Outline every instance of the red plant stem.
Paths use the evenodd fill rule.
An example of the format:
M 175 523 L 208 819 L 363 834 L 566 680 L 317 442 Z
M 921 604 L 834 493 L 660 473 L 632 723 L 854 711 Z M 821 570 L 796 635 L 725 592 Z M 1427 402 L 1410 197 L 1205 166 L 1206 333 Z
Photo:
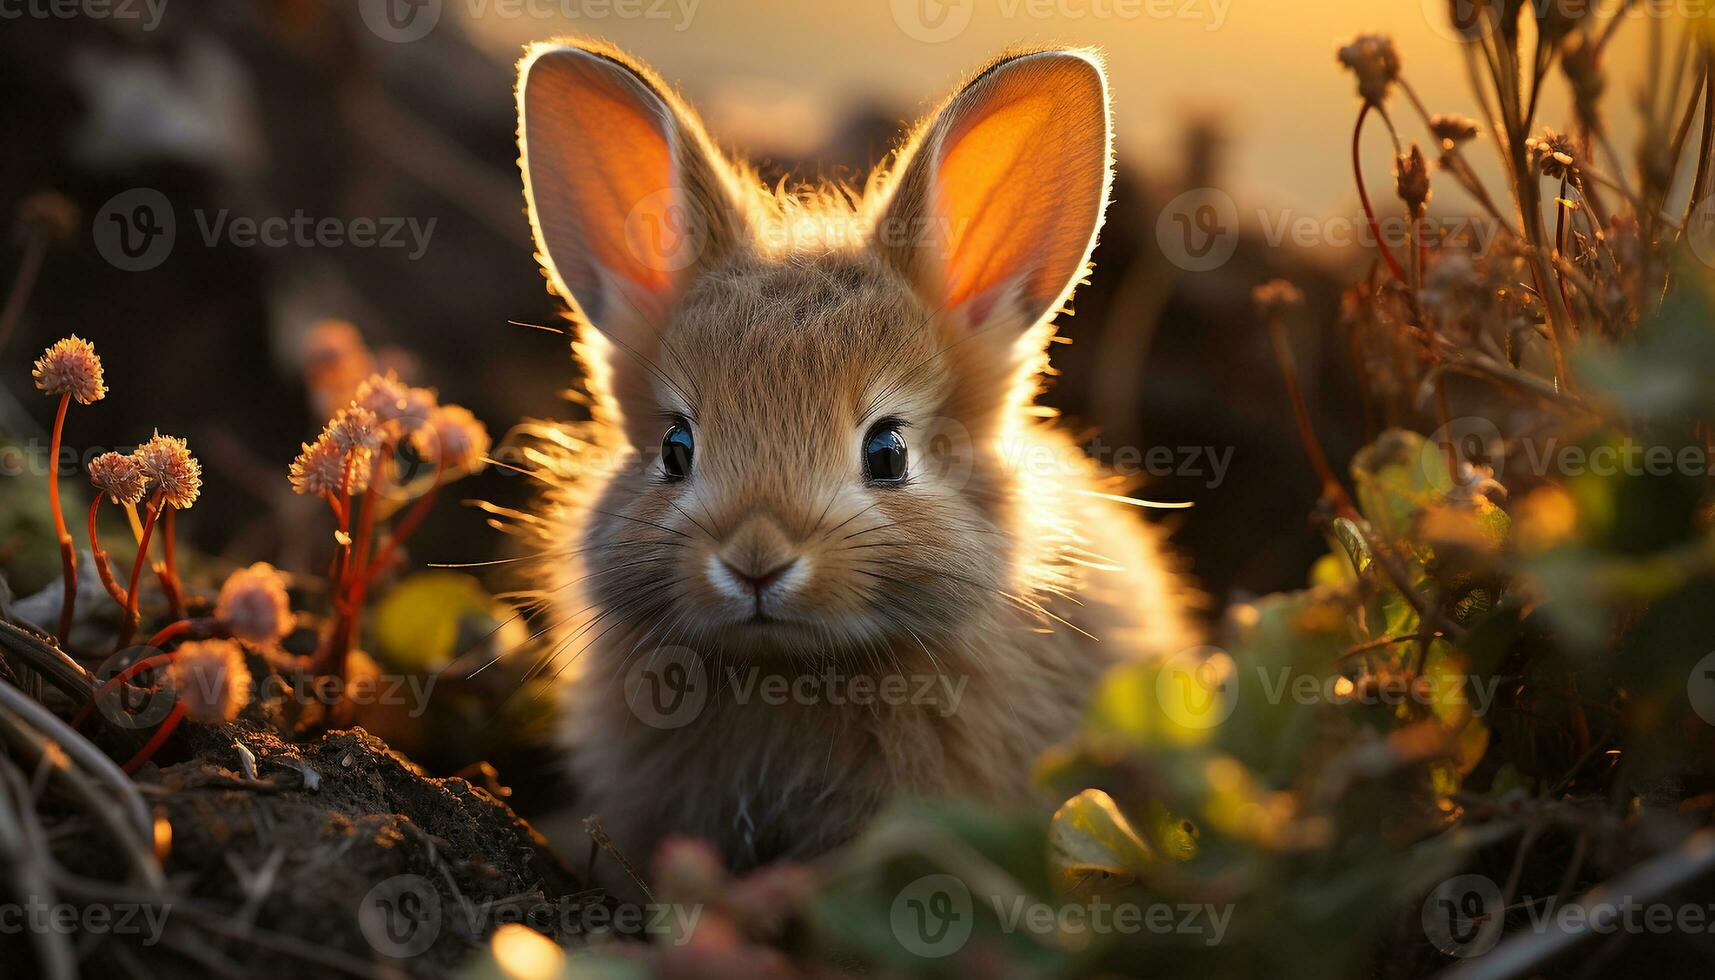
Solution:
M 129 602 L 127 594 L 115 581 L 108 559 L 106 551 L 100 546 L 97 531 L 97 515 L 105 494 L 98 492 L 90 508 L 88 523 L 88 531 L 93 559 L 102 584 L 122 609 L 128 608 Z
M 1355 506 L 1342 485 L 1334 474 L 1315 432 L 1308 408 L 1297 380 L 1295 360 L 1287 340 L 1284 323 L 1277 314 L 1266 318 L 1276 358 L 1285 382 L 1294 414 L 1302 449 L 1321 483 L 1323 497 L 1333 503 L 1345 515 L 1356 513 Z
M 172 653 L 160 653 L 139 660 L 120 671 L 101 685 L 73 719 L 73 728 L 81 728 L 95 710 L 101 699 L 114 691 L 131 678 L 144 671 L 170 661 Z
M 205 620 L 187 619 L 180 619 L 157 632 L 145 645 L 150 648 L 161 648 L 164 644 L 182 636 L 201 624 Z
M 150 759 L 167 740 L 185 716 L 185 710 L 182 702 L 175 702 L 171 711 L 144 746 L 129 760 L 121 767 L 126 774 L 133 773 Z
M 65 419 L 68 411 L 71 395 L 67 392 L 61 395 L 51 436 L 48 481 L 49 498 L 61 555 L 64 581 L 64 592 L 56 640 L 63 649 L 70 630 L 75 608 L 77 581 L 74 544 L 64 521 L 59 492 L 59 459 Z
M 1352 161 L 1356 186 L 1372 236 L 1395 278 L 1402 283 L 1407 283 L 1406 275 L 1396 259 L 1383 241 L 1380 229 L 1363 180 L 1361 169 L 1361 133 L 1372 104 L 1366 101 L 1359 113 L 1354 130 L 1352 144 Z
M 174 618 L 183 618 L 185 613 L 182 591 L 176 568 L 176 507 L 164 505 L 165 513 L 162 530 L 164 550 L 164 561 L 156 567 L 156 572 L 169 603 L 170 612 Z
M 430 511 L 437 497 L 445 471 L 444 463 L 438 463 L 434 481 L 429 488 L 414 504 L 412 508 L 393 530 L 378 551 L 376 558 L 366 566 L 364 573 L 356 588 L 360 590 L 366 589 L 376 576 L 384 572 L 399 547 L 417 531 Z
M 122 649 L 127 646 L 140 625 L 139 602 L 139 590 L 142 568 L 147 558 L 150 541 L 154 527 L 162 509 L 166 506 L 161 495 L 157 493 L 155 500 L 150 503 L 139 542 L 137 555 L 134 561 L 127 591 L 128 600 L 126 621 L 122 626 L 117 649 Z

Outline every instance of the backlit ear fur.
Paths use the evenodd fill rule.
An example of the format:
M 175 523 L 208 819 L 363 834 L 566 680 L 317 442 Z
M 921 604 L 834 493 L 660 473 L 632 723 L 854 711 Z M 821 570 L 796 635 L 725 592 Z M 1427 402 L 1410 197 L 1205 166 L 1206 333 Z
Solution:
M 745 246 L 750 237 L 736 178 L 691 111 L 648 68 L 601 42 L 579 39 L 531 44 L 520 64 L 517 92 L 520 158 L 526 201 L 538 254 L 556 292 L 611 341 L 645 358 L 696 273 Z
M 1085 273 L 1109 197 L 1111 182 L 1112 134 L 1106 77 L 1098 54 L 1084 50 L 1049 50 L 1007 55 L 978 74 L 933 114 L 902 152 L 872 229 L 873 246 L 915 285 L 927 303 L 958 327 L 991 335 L 991 344 L 1009 344 L 1061 306 Z

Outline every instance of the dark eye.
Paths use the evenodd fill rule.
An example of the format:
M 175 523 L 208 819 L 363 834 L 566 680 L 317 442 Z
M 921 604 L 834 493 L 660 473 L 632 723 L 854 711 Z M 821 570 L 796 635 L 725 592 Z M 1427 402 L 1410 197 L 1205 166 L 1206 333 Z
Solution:
M 663 437 L 662 448 L 662 465 L 666 477 L 671 480 L 681 480 L 688 476 L 691 470 L 694 451 L 694 439 L 689 425 L 684 422 L 676 422 L 671 426 Z
M 893 484 L 901 482 L 907 474 L 907 447 L 897 422 L 885 421 L 871 429 L 864 446 L 864 469 L 867 479 L 874 483 Z

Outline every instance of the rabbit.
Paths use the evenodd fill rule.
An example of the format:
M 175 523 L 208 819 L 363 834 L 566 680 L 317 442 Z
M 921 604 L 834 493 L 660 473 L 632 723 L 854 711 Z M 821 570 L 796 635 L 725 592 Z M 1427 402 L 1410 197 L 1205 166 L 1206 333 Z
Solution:
M 1145 521 L 1036 400 L 1047 368 L 1053 317 L 1085 274 L 1110 193 L 1112 142 L 1106 69 L 1092 50 L 1016 50 L 980 70 L 923 123 L 861 188 L 765 189 L 751 168 L 722 155 L 690 108 L 648 68 L 605 43 L 575 38 L 530 45 L 517 70 L 520 164 L 535 246 L 551 291 L 568 304 L 591 420 L 538 426 L 529 456 L 546 486 L 539 508 L 526 515 L 531 596 L 553 629 L 543 666 L 563 691 L 565 753 L 584 813 L 598 814 L 621 854 L 642 865 L 669 834 L 706 837 L 734 869 L 817 855 L 852 839 L 885 804 L 903 797 L 947 798 L 987 806 L 1034 805 L 1031 764 L 1040 751 L 1076 733 L 1097 677 L 1114 664 L 1176 653 L 1197 642 L 1197 593 L 1158 525 Z

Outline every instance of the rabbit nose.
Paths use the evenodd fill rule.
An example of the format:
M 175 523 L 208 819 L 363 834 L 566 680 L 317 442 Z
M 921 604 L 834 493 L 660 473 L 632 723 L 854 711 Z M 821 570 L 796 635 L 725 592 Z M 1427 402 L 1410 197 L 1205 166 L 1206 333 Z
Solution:
M 759 595 L 776 582 L 783 578 L 798 563 L 796 558 L 789 559 L 765 571 L 757 572 L 751 563 L 736 564 L 722 557 L 721 563 L 731 575 Z

